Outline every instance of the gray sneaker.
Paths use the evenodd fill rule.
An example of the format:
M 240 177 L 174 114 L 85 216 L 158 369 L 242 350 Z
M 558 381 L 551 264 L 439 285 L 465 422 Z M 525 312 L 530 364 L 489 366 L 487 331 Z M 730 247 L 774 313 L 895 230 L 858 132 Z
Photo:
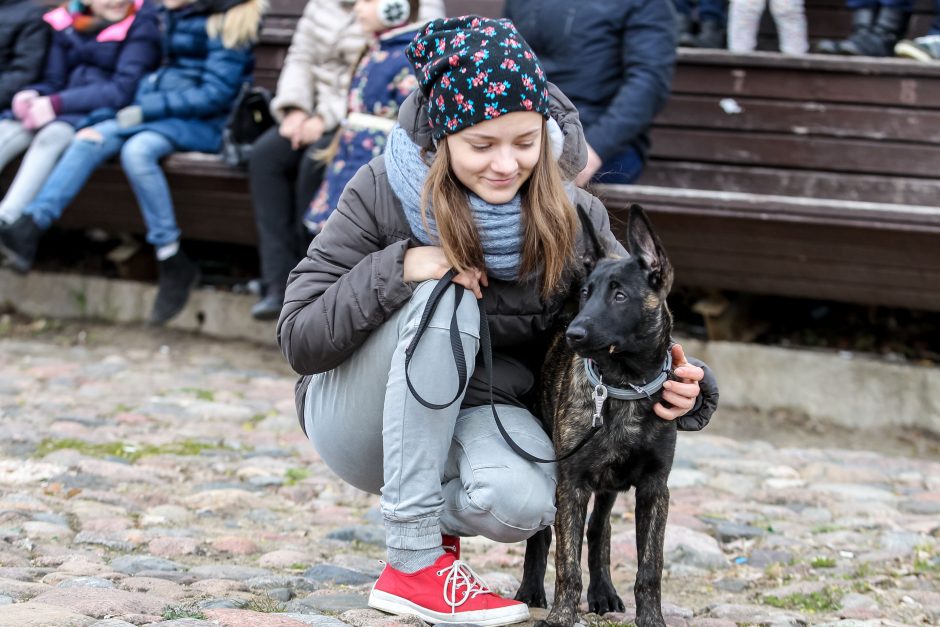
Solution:
M 934 61 L 940 59 L 940 35 L 927 35 L 910 40 L 906 39 L 900 41 L 895 45 L 894 52 L 896 56 L 925 62 Z

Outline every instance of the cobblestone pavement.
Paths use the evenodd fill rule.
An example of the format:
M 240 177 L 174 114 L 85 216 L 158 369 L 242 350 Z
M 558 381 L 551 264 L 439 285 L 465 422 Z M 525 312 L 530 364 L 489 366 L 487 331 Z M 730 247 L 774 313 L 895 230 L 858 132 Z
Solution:
M 143 330 L 103 327 L 11 330 L 8 318 L 0 333 L 0 625 L 117 627 L 128 625 L 260 627 L 422 625 L 420 621 L 387 616 L 366 607 L 366 596 L 384 555 L 377 499 L 336 481 L 305 440 L 294 416 L 291 375 L 276 349 Z M 890 457 L 873 452 L 815 448 L 812 436 L 799 448 L 721 437 L 707 432 L 682 435 L 673 474 L 663 604 L 669 626 L 940 624 L 940 464 L 935 460 Z M 472 566 L 498 591 L 513 594 L 521 573 L 524 545 L 501 545 L 481 539 L 465 539 L 464 552 Z M 622 496 L 614 513 L 613 554 L 615 583 L 630 608 L 636 562 L 631 497 Z M 630 609 L 624 614 L 585 617 L 585 623 L 608 627 L 633 620 Z

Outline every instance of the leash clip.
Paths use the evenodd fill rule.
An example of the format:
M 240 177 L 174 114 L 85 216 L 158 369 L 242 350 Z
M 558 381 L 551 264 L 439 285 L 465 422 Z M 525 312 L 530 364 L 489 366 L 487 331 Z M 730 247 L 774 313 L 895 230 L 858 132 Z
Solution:
M 608 397 L 608 391 L 601 381 L 595 387 L 592 393 L 592 399 L 594 403 L 595 409 L 592 419 L 592 427 L 596 428 L 603 425 L 604 421 L 602 413 L 604 403 Z

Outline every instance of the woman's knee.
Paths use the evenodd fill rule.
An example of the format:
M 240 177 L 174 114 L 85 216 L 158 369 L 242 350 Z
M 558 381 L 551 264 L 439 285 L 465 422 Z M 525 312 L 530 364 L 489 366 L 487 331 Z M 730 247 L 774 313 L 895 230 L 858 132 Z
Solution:
M 260 136 L 254 143 L 248 159 L 248 165 L 249 175 L 277 173 L 283 173 L 290 169 L 296 158 L 290 141 L 280 136 L 279 128 L 275 125 Z
M 520 462 L 503 467 L 492 467 L 477 470 L 474 474 L 474 481 L 465 487 L 471 508 L 477 510 L 476 517 L 480 526 L 479 533 L 493 540 L 501 542 L 517 542 L 527 539 L 537 531 L 552 524 L 555 516 L 555 476 L 533 463 L 526 462 L 520 458 Z
M 449 288 L 442 294 L 435 310 L 428 322 L 430 328 L 444 329 L 449 330 L 454 316 L 454 304 L 457 292 L 463 292 L 456 313 L 456 318 L 460 332 L 479 338 L 480 318 L 480 313 L 476 298 L 473 293 L 459 285 L 454 284 L 454 288 Z M 438 281 L 433 280 L 422 282 L 416 287 L 408 306 L 418 314 L 423 312 Z

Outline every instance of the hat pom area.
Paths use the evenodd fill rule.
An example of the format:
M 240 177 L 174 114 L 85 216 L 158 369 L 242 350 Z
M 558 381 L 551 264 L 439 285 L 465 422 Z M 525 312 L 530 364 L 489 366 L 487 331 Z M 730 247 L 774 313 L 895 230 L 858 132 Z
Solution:
M 462 17 L 438 19 L 428 23 L 406 50 L 406 56 L 414 67 L 421 91 L 428 98 L 428 112 L 433 136 L 437 140 L 480 122 L 518 111 L 534 111 L 547 118 L 549 114 L 549 96 L 545 74 L 535 54 L 509 19 L 491 19 L 472 15 Z

